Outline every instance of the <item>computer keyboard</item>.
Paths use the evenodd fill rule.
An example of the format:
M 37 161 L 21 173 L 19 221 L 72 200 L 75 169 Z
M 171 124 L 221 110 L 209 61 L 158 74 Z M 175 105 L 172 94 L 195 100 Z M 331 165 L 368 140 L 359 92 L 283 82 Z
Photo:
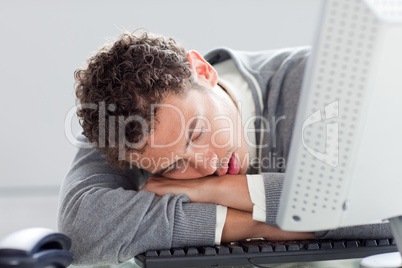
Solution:
M 139 266 L 149 268 L 205 267 L 233 266 L 250 265 L 262 265 L 266 264 L 300 262 L 359 258 L 361 258 L 375 254 L 393 252 L 398 251 L 394 239 L 381 239 L 373 240 L 316 240 L 294 241 L 277 241 L 257 240 L 243 241 L 215 246 L 174 248 L 163 250 L 153 250 L 140 254 L 135 257 L 135 261 Z

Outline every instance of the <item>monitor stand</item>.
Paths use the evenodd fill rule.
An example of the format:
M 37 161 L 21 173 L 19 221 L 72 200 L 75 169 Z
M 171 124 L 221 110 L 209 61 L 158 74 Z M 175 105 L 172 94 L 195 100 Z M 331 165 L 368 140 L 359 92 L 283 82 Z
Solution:
M 397 252 L 382 254 L 374 255 L 363 259 L 360 264 L 360 267 L 369 268 L 380 268 L 378 267 L 385 268 L 402 267 L 402 216 L 389 219 L 390 224 L 397 246 L 399 252 Z

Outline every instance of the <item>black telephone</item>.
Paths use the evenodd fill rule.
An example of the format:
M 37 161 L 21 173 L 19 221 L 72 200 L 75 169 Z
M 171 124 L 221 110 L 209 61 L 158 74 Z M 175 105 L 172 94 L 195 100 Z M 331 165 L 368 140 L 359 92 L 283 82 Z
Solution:
M 63 268 L 69 266 L 73 260 L 73 254 L 69 250 L 71 246 L 71 240 L 65 235 L 46 228 L 29 228 L 11 234 L 0 241 L 0 268 L 53 268 Z

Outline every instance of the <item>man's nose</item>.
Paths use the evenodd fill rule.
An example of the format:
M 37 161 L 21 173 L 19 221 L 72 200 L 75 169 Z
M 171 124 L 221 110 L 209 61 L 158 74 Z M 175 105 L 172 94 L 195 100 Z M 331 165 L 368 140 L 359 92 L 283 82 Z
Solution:
M 218 157 L 215 152 L 209 151 L 205 151 L 207 152 L 199 153 L 193 158 L 194 160 L 192 164 L 193 166 L 203 177 L 206 176 L 214 174 L 217 169 L 219 161 Z

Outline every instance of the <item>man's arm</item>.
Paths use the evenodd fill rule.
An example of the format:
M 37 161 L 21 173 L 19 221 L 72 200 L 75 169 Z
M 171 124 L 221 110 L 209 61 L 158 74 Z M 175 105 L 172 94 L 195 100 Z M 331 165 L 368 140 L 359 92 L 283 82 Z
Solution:
M 169 193 L 178 194 L 184 193 L 190 198 L 191 202 L 214 203 L 227 206 L 228 210 L 221 240 L 223 242 L 228 242 L 237 241 L 242 239 L 262 237 L 271 240 L 282 240 L 313 239 L 315 238 L 312 233 L 298 232 L 290 232 L 284 231 L 277 227 L 253 220 L 252 214 L 253 208 L 247 184 L 247 179 L 245 175 L 226 175 L 222 176 L 210 176 L 198 179 L 186 180 L 169 179 L 164 177 L 151 177 L 142 189 L 154 192 L 158 195 L 162 196 Z
M 170 179 L 163 177 L 151 177 L 146 184 L 141 190 L 152 191 L 161 196 L 171 193 L 177 195 L 183 193 L 189 196 L 191 202 L 212 203 L 228 206 L 227 215 L 222 234 L 221 242 L 231 242 L 249 238 L 255 238 L 262 237 L 269 240 L 286 240 L 309 239 L 314 239 L 315 237 L 312 233 L 304 232 L 292 232 L 284 231 L 277 227 L 253 220 L 252 214 L 253 206 L 248 191 L 246 175 L 225 175 L 223 176 L 210 176 L 198 179 L 184 180 Z
M 346 238 L 355 239 L 388 238 L 392 237 L 392 233 L 389 224 L 373 224 L 361 226 L 348 227 L 332 230 L 307 233 L 288 232 L 276 227 L 276 217 L 279 206 L 279 202 L 284 174 L 282 173 L 263 173 L 264 187 L 266 199 L 266 219 L 265 223 L 252 220 L 252 208 L 253 204 L 248 192 L 247 177 L 244 175 L 237 175 L 211 176 L 199 179 L 189 180 L 177 180 L 160 177 L 154 178 L 147 182 L 146 186 L 150 192 L 155 190 L 157 195 L 162 195 L 166 193 L 171 193 L 175 194 L 184 193 L 189 196 L 191 202 L 212 202 L 229 207 L 225 224 L 222 236 L 222 241 L 237 241 L 239 236 L 245 236 L 239 239 L 254 237 L 262 237 L 273 240 L 285 240 L 308 239 L 316 237 L 322 239 L 342 239 Z M 244 228 L 241 226 L 249 226 Z
M 216 204 L 204 203 L 190 203 L 187 196 L 168 194 L 162 197 L 157 196 L 153 193 L 145 191 L 137 192 L 142 175 L 139 170 L 131 170 L 128 174 L 113 169 L 108 165 L 98 152 L 91 148 L 79 150 L 73 164 L 62 185 L 60 196 L 58 222 L 59 229 L 72 239 L 72 251 L 75 256 L 75 264 L 115 264 L 126 260 L 146 250 L 192 245 L 213 245 L 215 237 Z
M 186 246 L 213 245 L 215 237 L 216 205 L 209 203 L 189 203 L 188 196 L 181 194 L 176 195 L 168 194 L 158 196 L 148 191 L 137 191 L 140 172 L 134 170 L 127 174 L 111 169 L 98 152 L 91 148 L 79 150 L 72 166 L 64 181 L 61 189 L 58 220 L 59 230 L 69 236 L 73 241 L 71 249 L 75 256 L 75 264 L 111 264 L 124 261 L 146 250 Z M 263 237 L 270 238 L 281 233 L 277 230 L 258 222 L 252 220 L 251 213 L 233 209 L 228 209 L 221 242 L 226 242 L 253 237 Z
M 227 174 L 222 176 L 210 176 L 197 179 L 181 180 L 165 178 L 166 177 L 150 177 L 145 186 L 140 190 L 145 190 L 153 192 L 159 196 L 162 196 L 168 193 L 177 194 L 183 193 L 187 195 L 191 202 L 204 203 L 213 203 L 249 212 L 253 212 L 253 204 L 251 200 L 248 188 L 246 175 L 231 175 Z

